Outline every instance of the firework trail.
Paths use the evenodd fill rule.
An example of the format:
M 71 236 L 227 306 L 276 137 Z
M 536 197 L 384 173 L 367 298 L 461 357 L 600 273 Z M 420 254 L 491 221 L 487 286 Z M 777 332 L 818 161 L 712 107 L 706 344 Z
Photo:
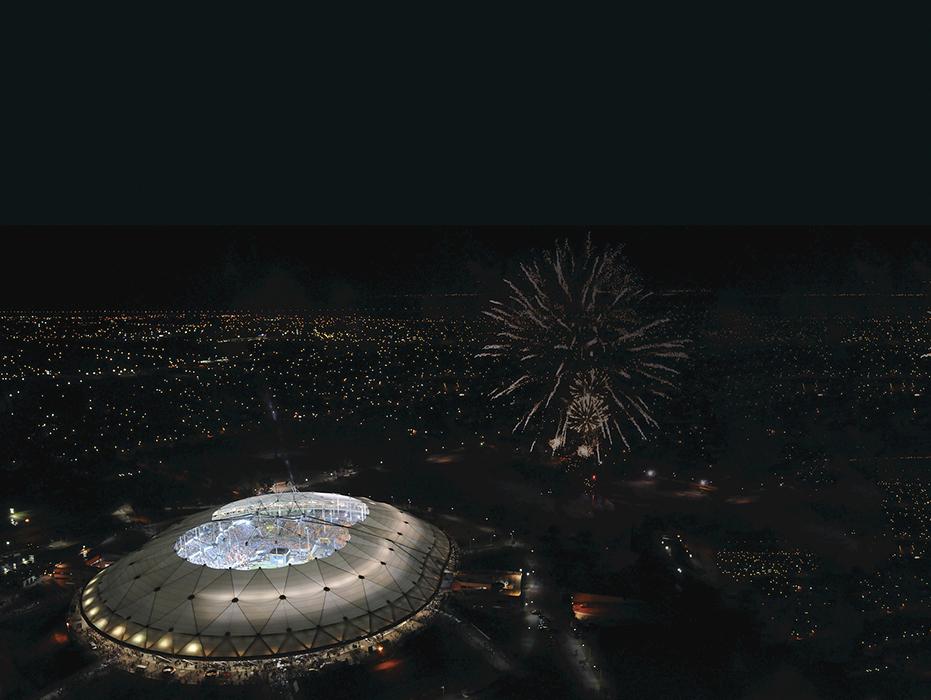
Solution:
M 616 440 L 629 450 L 631 435 L 647 439 L 650 432 L 659 428 L 652 411 L 657 400 L 668 398 L 678 372 L 673 365 L 686 358 L 686 340 L 666 337 L 667 319 L 646 317 L 643 302 L 647 296 L 621 257 L 621 247 L 613 244 L 597 250 L 588 238 L 578 253 L 564 240 L 520 268 L 522 274 L 517 283 L 505 279 L 511 294 L 505 301 L 492 300 L 484 314 L 496 322 L 495 340 L 484 347 L 477 357 L 501 358 L 516 367 L 516 373 L 491 394 L 492 400 L 510 400 L 523 409 L 513 432 L 529 432 L 545 439 L 553 453 L 574 453 L 583 458 L 595 457 L 600 464 L 603 454 Z
M 296 487 L 289 456 L 283 447 L 283 443 L 281 426 L 278 420 L 278 413 L 269 394 L 265 391 L 264 396 L 264 401 L 270 417 L 275 425 L 278 445 L 276 452 L 276 456 L 281 458 L 287 469 L 289 480 L 292 490 L 297 491 Z

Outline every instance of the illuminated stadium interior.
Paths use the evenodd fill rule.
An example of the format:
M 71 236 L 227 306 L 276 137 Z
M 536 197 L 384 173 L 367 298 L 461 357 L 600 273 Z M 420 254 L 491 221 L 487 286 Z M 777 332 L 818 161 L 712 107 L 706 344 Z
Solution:
M 370 509 L 360 500 L 337 494 L 307 493 L 296 492 L 252 497 L 223 507 L 214 512 L 211 520 L 188 530 L 175 542 L 175 550 L 179 556 L 192 563 L 216 569 L 246 570 L 275 568 L 305 563 L 310 560 L 328 557 L 345 546 L 351 538 L 349 528 L 365 520 Z

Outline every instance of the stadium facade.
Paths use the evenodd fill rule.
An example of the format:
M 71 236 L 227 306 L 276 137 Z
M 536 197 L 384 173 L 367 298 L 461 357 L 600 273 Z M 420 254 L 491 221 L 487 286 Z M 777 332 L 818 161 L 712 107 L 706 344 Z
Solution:
M 395 638 L 421 625 L 433 609 L 454 547 L 443 531 L 390 505 L 366 499 L 327 493 L 288 492 L 251 497 L 188 517 L 94 577 L 79 594 L 72 609 L 72 629 L 100 651 L 141 669 L 181 661 L 179 668 L 190 670 L 224 667 L 235 670 L 237 663 L 290 660 L 291 664 L 309 662 L 313 657 L 338 658 Z

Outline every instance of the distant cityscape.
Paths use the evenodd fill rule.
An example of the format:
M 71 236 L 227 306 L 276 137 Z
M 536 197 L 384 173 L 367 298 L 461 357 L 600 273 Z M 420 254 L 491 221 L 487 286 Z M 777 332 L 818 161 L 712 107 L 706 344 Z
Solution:
M 458 568 L 443 585 L 450 597 L 438 619 L 461 631 L 454 663 L 413 660 L 449 630 L 398 644 L 395 667 L 378 649 L 364 677 L 341 671 L 300 685 L 301 691 L 347 685 L 392 697 L 436 697 L 481 683 L 488 698 L 580 686 L 593 696 L 619 696 L 634 666 L 673 695 L 694 686 L 697 697 L 743 696 L 771 663 L 792 667 L 826 696 L 912 693 L 931 672 L 931 477 L 931 413 L 927 412 L 931 369 L 927 296 L 897 294 L 866 304 L 858 296 L 734 297 L 703 290 L 679 293 L 669 322 L 695 345 L 656 437 L 610 454 L 602 465 L 531 448 L 514 427 L 520 408 L 487 399 L 508 368 L 478 356 L 491 330 L 487 319 L 453 304 L 441 311 L 403 306 L 348 312 L 165 311 L 7 312 L 0 314 L 0 463 L 4 512 L 0 585 L 0 654 L 14 660 L 0 667 L 8 697 L 38 697 L 53 690 L 89 696 L 93 678 L 119 693 L 130 683 L 106 668 L 92 669 L 65 629 L 65 609 L 78 589 L 184 515 L 284 487 L 368 496 L 443 527 L 462 549 Z M 714 620 L 733 638 L 741 670 L 714 676 L 701 667 L 724 662 L 699 655 L 672 671 L 658 656 L 663 643 L 680 656 Z M 21 637 L 22 619 L 43 620 Z

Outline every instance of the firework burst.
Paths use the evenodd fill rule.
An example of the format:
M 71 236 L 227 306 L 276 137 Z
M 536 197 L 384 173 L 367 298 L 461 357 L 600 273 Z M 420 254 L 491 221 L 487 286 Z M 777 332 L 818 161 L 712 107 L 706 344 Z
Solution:
M 628 450 L 632 434 L 644 439 L 659 426 L 652 413 L 656 400 L 668 398 L 678 372 L 673 365 L 686 357 L 686 340 L 665 337 L 667 319 L 645 317 L 643 300 L 647 297 L 622 259 L 620 245 L 596 249 L 588 238 L 578 253 L 565 240 L 521 267 L 519 282 L 505 281 L 511 293 L 505 301 L 492 300 L 485 313 L 497 326 L 494 341 L 486 345 L 477 357 L 492 357 L 511 362 L 517 372 L 490 395 L 495 400 L 511 400 L 522 409 L 514 430 L 542 436 L 554 452 L 574 453 L 583 458 L 596 457 L 600 463 L 603 452 L 617 440 Z
M 576 451 L 579 456 L 586 458 L 596 454 L 600 463 L 600 440 L 609 436 L 609 427 L 610 413 L 608 404 L 599 394 L 583 393 L 571 398 L 567 404 L 562 434 L 558 437 L 561 444 L 565 444 L 568 430 L 582 442 L 578 446 Z

